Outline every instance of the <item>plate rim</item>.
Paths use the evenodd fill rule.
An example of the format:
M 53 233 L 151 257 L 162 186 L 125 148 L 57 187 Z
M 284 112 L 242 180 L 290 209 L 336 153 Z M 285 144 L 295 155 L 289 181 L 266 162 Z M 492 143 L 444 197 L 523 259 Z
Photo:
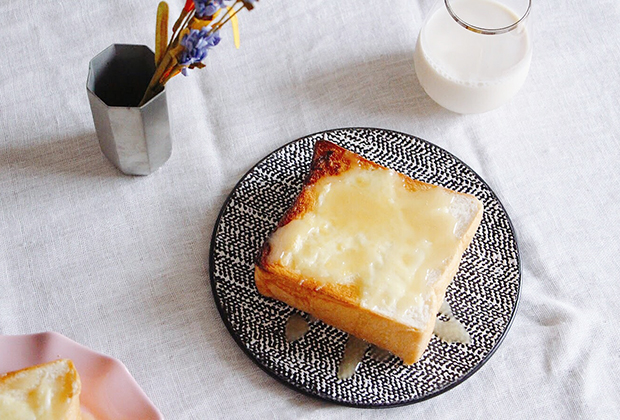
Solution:
M 80 373 L 78 364 L 75 360 L 75 355 L 80 354 L 84 357 L 94 360 L 98 360 L 102 366 L 108 366 L 106 370 L 108 374 L 114 369 L 118 371 L 122 376 L 123 382 L 139 397 L 138 404 L 150 415 L 147 419 L 156 420 L 164 420 L 163 414 L 146 393 L 142 387 L 134 377 L 126 366 L 121 360 L 90 348 L 56 331 L 49 330 L 40 332 L 20 334 L 0 334 L 0 347 L 10 347 L 13 343 L 36 342 L 46 343 L 42 347 L 55 347 L 61 344 L 65 346 L 63 354 L 52 358 L 49 361 L 61 359 L 70 359 L 75 363 L 78 370 L 78 375 Z M 0 376 L 5 373 L 16 371 L 47 362 L 47 358 L 43 357 L 38 357 L 39 361 L 33 365 L 29 364 L 8 371 L 0 370 Z M 94 410 L 91 404 L 86 404 L 81 400 L 79 404 L 90 412 Z M 88 375 L 82 375 L 79 376 L 83 385 Z M 121 414 L 125 416 L 128 413 L 123 413 L 121 409 Z M 74 353 L 73 357 L 66 353 Z M 84 394 L 84 385 L 82 391 Z M 97 418 L 101 418 L 98 414 Z
M 352 408 L 375 409 L 395 408 L 415 404 L 432 398 L 442 394 L 461 384 L 475 374 L 492 357 L 503 342 L 510 329 L 517 314 L 523 285 L 522 276 L 521 254 L 515 227 L 504 205 L 495 192 L 483 178 L 465 162 L 444 148 L 417 136 L 396 130 L 374 127 L 354 126 L 323 130 L 294 139 L 269 152 L 246 171 L 236 183 L 229 193 L 218 214 L 212 232 L 209 251 L 209 276 L 212 295 L 219 313 L 229 333 L 240 348 L 259 368 L 281 383 L 293 390 L 313 398 Z M 238 188 L 255 169 L 273 155 L 295 143 L 311 137 L 316 137 L 333 132 L 351 130 L 365 130 L 386 132 L 402 136 L 414 138 L 432 147 L 437 148 L 463 165 L 485 186 L 498 203 L 506 218 L 514 240 L 516 255 L 518 278 L 518 285 L 515 298 L 515 303 L 505 328 L 497 341 L 484 358 L 463 376 L 445 386 L 423 396 L 405 401 L 390 403 L 358 403 L 340 400 L 322 392 L 310 390 L 303 386 L 294 384 L 286 377 L 270 369 L 259 360 L 245 345 L 239 337 L 231 324 L 216 292 L 216 283 L 214 270 L 216 237 L 224 213 Z

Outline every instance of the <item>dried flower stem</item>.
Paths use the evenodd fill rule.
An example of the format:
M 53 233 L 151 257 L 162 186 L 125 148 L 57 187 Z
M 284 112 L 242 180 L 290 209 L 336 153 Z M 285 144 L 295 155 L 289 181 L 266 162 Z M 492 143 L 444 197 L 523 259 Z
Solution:
M 154 74 L 150 81 L 144 94 L 138 106 L 142 106 L 143 105 L 159 93 L 163 88 L 163 84 L 160 83 L 168 71 L 172 71 L 173 68 L 178 65 L 175 55 L 179 53 L 182 48 L 176 47 L 178 48 L 167 51 L 159 65 L 158 65 Z
M 237 13 L 245 8 L 245 4 L 241 0 L 237 0 L 234 4 L 227 9 L 224 15 L 213 27 L 209 33 L 210 34 L 215 32 L 225 25 L 229 21 L 234 17 Z M 240 8 L 235 10 L 234 8 L 237 4 L 241 4 Z
M 180 27 L 175 30 L 173 28 L 173 34 L 168 49 L 173 48 L 177 46 L 179 41 L 180 35 L 183 31 L 184 30 L 182 29 L 187 27 L 189 23 L 194 17 L 195 12 L 193 10 L 189 12 L 188 12 L 184 20 L 180 26 Z

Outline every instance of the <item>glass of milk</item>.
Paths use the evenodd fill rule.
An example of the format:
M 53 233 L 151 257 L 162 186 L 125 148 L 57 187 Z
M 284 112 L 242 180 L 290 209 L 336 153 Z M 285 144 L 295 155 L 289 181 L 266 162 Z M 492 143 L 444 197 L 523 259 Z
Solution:
M 415 71 L 422 86 L 432 99 L 445 108 L 461 114 L 480 113 L 494 109 L 502 105 L 515 95 L 524 83 L 529 70 L 532 54 L 532 44 L 529 15 L 531 7 L 531 0 L 439 0 L 428 15 L 419 34 L 414 56 Z

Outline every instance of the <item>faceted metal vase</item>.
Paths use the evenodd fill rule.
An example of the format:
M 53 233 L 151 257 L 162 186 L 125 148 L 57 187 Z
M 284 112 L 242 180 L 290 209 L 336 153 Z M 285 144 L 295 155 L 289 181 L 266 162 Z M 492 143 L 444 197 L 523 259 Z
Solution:
M 128 175 L 148 175 L 163 165 L 170 158 L 172 147 L 166 95 L 165 89 L 142 106 L 138 106 L 155 70 L 154 54 L 147 46 L 135 45 L 113 44 L 94 57 L 90 62 L 87 83 L 87 92 L 97 135 L 102 152 L 119 170 Z

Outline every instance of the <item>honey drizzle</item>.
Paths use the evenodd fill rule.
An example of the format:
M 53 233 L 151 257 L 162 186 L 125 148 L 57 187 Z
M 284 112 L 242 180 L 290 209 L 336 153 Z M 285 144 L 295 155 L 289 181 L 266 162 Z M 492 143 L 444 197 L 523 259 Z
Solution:
M 349 335 L 345 348 L 343 357 L 340 363 L 337 375 L 339 379 L 349 379 L 354 375 L 366 352 L 369 347 L 368 343 L 351 335 Z

